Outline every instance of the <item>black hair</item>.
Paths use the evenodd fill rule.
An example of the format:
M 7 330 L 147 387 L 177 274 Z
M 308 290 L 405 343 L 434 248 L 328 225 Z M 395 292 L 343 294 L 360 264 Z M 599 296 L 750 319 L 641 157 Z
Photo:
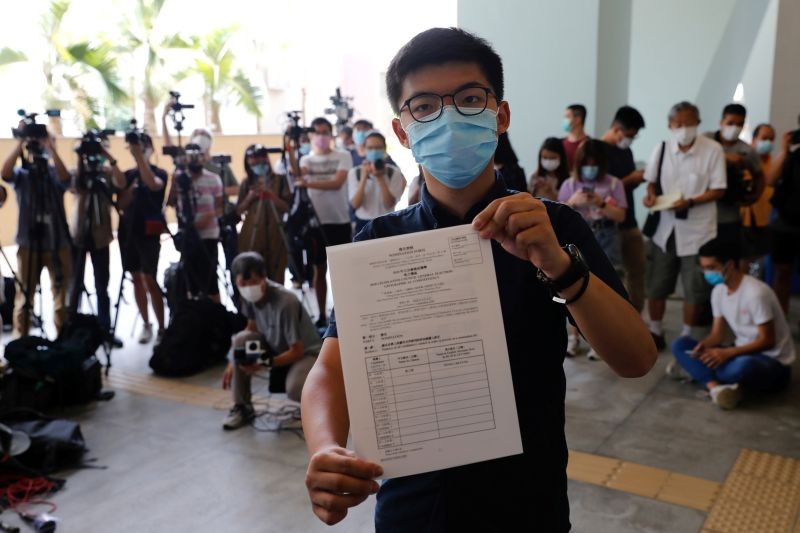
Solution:
M 547 175 L 547 171 L 542 168 L 542 151 L 546 150 L 557 153 L 560 161 L 559 167 L 554 172 L 557 176 L 559 188 L 565 180 L 569 178 L 569 173 L 567 157 L 562 140 L 555 137 L 549 137 L 544 140 L 539 150 L 536 175 L 543 177 Z
M 729 261 L 733 261 L 735 266 L 737 266 L 742 254 L 739 244 L 726 239 L 716 238 L 703 245 L 699 250 L 698 255 L 702 257 L 711 257 L 717 260 L 723 265 Z
M 587 110 L 585 106 L 581 104 L 570 104 L 566 109 L 570 110 L 574 116 L 580 117 L 582 124 L 585 124 L 587 114 Z
M 252 181 L 258 177 L 253 171 L 251 166 L 248 161 L 249 157 L 252 157 L 258 151 L 262 149 L 265 150 L 267 149 L 261 144 L 256 143 L 248 146 L 245 151 L 244 158 L 244 168 L 246 172 L 248 181 Z M 267 155 L 266 161 L 268 166 L 268 175 L 272 174 L 273 171 L 271 163 Z
M 645 128 L 645 122 L 642 116 L 638 110 L 628 105 L 618 108 L 611 125 L 618 124 L 624 129 L 628 130 L 632 129 L 639 130 Z
M 349 126 L 345 126 L 341 128 L 340 127 L 339 134 L 344 134 L 348 137 L 352 137 L 353 132 L 353 128 Z
M 598 168 L 597 180 L 601 180 L 607 174 L 607 152 L 606 143 L 600 140 L 590 138 L 581 143 L 576 152 L 574 169 L 577 180 L 582 181 L 580 169 L 587 159 L 592 159 Z
M 393 58 L 386 72 L 386 89 L 393 111 L 398 115 L 400 111 L 400 99 L 403 83 L 406 77 L 424 67 L 432 65 L 440 65 L 451 62 L 475 63 L 486 78 L 498 100 L 503 100 L 504 86 L 502 60 L 487 41 L 460 28 L 451 27 L 449 28 L 432 28 L 417 35 L 402 47 Z
M 353 128 L 361 126 L 365 126 L 369 129 L 371 129 L 374 127 L 372 122 L 366 119 L 359 119 L 354 123 Z
M 366 135 L 365 142 L 370 138 L 379 138 L 386 147 L 386 139 L 384 135 L 378 131 L 373 130 Z
M 746 117 L 747 111 L 746 113 L 746 108 L 742 105 L 738 103 L 733 103 L 726 105 L 723 109 L 722 113 L 722 117 L 729 114 L 742 117 Z
M 510 166 L 518 166 L 518 158 L 512 146 L 507 132 L 504 132 L 498 136 L 498 142 L 494 158 L 494 162 L 503 165 L 503 167 Z
M 253 274 L 263 277 L 267 277 L 266 263 L 260 253 L 252 251 L 248 251 L 237 255 L 232 262 L 231 267 L 231 272 L 235 280 L 240 274 L 244 280 L 249 280 Z
M 313 119 L 309 127 L 313 130 L 318 126 L 323 125 L 327 125 L 332 135 L 333 130 L 333 126 L 329 120 L 323 117 L 318 117 Z
M 149 134 L 142 132 L 140 137 L 141 139 L 141 143 L 143 147 L 147 146 L 151 148 L 154 148 L 152 137 Z
M 752 136 L 754 139 L 757 138 L 762 128 L 768 127 L 773 130 L 774 133 L 775 129 L 771 124 L 767 123 L 762 123 L 757 125 L 753 131 Z

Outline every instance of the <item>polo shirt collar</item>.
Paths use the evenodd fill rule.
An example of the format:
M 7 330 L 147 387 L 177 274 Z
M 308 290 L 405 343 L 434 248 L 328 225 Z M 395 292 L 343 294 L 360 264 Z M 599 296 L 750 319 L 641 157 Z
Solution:
M 501 178 L 496 174 L 494 183 L 485 196 L 470 208 L 463 219 L 461 219 L 444 209 L 429 193 L 425 184 L 421 184 L 420 201 L 425 212 L 434 221 L 434 227 L 444 227 L 453 226 L 466 223 L 471 223 L 475 216 L 488 206 L 495 199 L 507 196 L 507 190 Z

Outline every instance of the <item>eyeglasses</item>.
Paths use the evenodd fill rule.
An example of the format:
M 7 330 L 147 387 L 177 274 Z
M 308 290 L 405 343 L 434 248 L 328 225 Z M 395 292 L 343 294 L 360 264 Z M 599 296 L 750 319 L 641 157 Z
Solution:
M 412 117 L 419 122 L 432 122 L 441 116 L 444 106 L 445 97 L 452 97 L 456 110 L 463 116 L 473 116 L 482 113 L 487 107 L 490 95 L 498 98 L 491 90 L 485 87 L 468 87 L 451 94 L 440 95 L 431 93 L 419 94 L 405 101 L 401 107 L 400 112 L 407 107 Z

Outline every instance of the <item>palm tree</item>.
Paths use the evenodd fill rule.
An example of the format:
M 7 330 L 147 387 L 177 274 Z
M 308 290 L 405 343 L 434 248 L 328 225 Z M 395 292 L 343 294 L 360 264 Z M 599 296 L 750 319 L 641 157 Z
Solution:
M 133 85 L 141 88 L 140 97 L 144 107 L 144 128 L 151 133 L 156 132 L 156 109 L 175 80 L 175 76 L 168 73 L 165 67 L 166 57 L 172 50 L 189 49 L 193 47 L 196 39 L 185 39 L 171 32 L 170 21 L 165 21 L 159 18 L 166 0 L 136 0 L 136 6 L 123 21 L 122 32 L 124 43 L 116 48 L 118 53 L 129 54 L 136 65 L 135 73 L 141 72 L 141 80 L 133 80 Z
M 75 108 L 82 122 L 79 127 L 97 127 L 97 117 L 102 114 L 101 105 L 108 101 L 115 103 L 127 100 L 127 94 L 120 86 L 116 73 L 116 66 L 111 46 L 108 42 L 88 41 L 67 43 L 62 28 L 62 22 L 71 4 L 71 0 L 52 0 L 48 10 L 42 17 L 40 25 L 45 46 L 42 66 L 46 87 L 43 98 L 47 108 L 62 108 L 69 105 Z M 50 117 L 50 128 L 57 134 L 62 134 L 60 117 Z
M 260 90 L 241 69 L 237 68 L 235 56 L 228 44 L 236 29 L 232 26 L 214 30 L 199 40 L 195 40 L 197 56 L 192 67 L 180 74 L 184 77 L 199 73 L 204 83 L 204 103 L 207 121 L 213 131 L 222 132 L 220 109 L 229 97 L 235 97 L 237 103 L 258 119 L 262 116 L 261 106 L 262 98 Z

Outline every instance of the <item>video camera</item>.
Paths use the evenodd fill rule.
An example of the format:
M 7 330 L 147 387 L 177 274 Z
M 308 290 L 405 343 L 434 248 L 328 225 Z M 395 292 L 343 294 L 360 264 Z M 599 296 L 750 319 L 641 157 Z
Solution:
M 337 87 L 334 95 L 329 98 L 333 105 L 333 107 L 325 109 L 326 114 L 334 115 L 337 118 L 336 123 L 338 127 L 346 125 L 352 118 L 354 114 L 354 110 L 350 103 L 352 101 L 352 97 L 343 97 L 340 88 Z
M 185 109 L 193 109 L 195 105 L 191 104 L 184 104 L 179 101 L 181 96 L 179 92 L 175 91 L 169 91 L 170 97 L 170 107 L 173 112 L 179 112 Z
M 98 130 L 96 129 L 91 129 L 84 133 L 75 151 L 82 156 L 97 156 L 102 152 L 103 148 L 102 143 L 111 135 L 115 135 L 115 130 L 111 129 Z
M 125 141 L 131 145 L 135 145 L 142 144 L 143 135 L 147 135 L 142 128 L 138 128 L 138 123 L 136 119 L 131 119 L 129 123 L 129 127 L 125 133 Z
M 300 116 L 302 112 L 296 110 L 287 112 L 286 114 L 291 125 L 286 129 L 286 134 L 295 144 L 299 144 L 300 137 L 305 133 L 313 132 L 312 128 L 303 127 L 299 125 L 300 121 Z
M 275 355 L 267 344 L 262 342 L 259 338 L 245 341 L 244 346 L 239 348 L 234 349 L 233 354 L 235 364 L 250 366 L 260 361 L 267 366 L 271 366 L 271 362 Z
M 230 154 L 218 154 L 210 157 L 212 162 L 219 167 L 231 164 L 232 158 Z
M 22 118 L 23 126 L 20 128 L 12 128 L 12 134 L 15 139 L 39 140 L 47 137 L 48 133 L 45 125 L 36 123 L 36 119 L 37 113 L 32 113 L 28 114 L 24 109 L 18 109 L 17 114 Z M 51 109 L 45 111 L 46 116 L 53 117 L 60 117 L 61 112 L 57 109 Z

